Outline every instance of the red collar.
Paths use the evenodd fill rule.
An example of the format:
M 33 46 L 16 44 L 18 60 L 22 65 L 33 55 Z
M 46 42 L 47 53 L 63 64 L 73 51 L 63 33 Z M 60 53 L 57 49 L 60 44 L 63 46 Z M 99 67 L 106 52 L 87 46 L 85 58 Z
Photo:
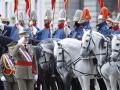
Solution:
M 58 23 L 58 29 L 60 29 L 64 28 L 64 23 L 60 23 L 59 25 Z

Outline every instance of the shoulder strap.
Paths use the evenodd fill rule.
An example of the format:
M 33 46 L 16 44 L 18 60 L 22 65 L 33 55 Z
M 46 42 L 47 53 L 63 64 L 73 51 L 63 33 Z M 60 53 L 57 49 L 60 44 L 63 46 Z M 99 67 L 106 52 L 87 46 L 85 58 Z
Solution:
M 8 68 L 13 69 L 14 67 L 14 65 L 10 58 L 8 54 L 4 54 L 3 57 L 4 58 L 3 61 L 5 68 Z
M 31 62 L 32 60 L 32 58 L 29 53 L 25 50 L 24 46 L 23 46 L 19 48 L 19 50 L 27 61 Z

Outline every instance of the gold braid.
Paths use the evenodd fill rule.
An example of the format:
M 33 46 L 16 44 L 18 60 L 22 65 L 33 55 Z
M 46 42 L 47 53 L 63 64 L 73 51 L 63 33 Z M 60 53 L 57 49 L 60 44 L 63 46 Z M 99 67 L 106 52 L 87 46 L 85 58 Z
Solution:
M 7 64 L 5 56 L 3 55 L 2 57 L 4 68 L 5 66 L 4 71 L 6 69 L 10 69 L 10 68 Z M 11 75 L 13 72 L 13 70 L 10 70 L 12 71 L 8 74 L 5 75 Z M 5 73 L 4 72 L 4 74 L 5 74 Z

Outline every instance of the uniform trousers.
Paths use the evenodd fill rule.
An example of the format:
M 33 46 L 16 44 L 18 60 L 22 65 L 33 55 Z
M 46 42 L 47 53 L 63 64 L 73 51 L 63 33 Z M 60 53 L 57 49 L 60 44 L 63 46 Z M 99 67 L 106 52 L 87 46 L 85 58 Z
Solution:
M 34 90 L 34 88 L 35 80 L 31 79 L 17 79 L 19 90 Z
M 19 90 L 18 87 L 18 86 L 17 82 L 11 82 L 5 81 L 3 82 L 4 86 L 4 90 Z

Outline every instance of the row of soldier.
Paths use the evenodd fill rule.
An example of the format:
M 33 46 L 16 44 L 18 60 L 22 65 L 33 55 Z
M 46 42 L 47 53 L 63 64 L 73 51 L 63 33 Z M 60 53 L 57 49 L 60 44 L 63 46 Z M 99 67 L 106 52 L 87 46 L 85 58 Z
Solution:
M 52 20 L 51 15 L 51 11 L 49 10 L 46 11 L 46 15 L 44 19 L 44 27 L 43 29 L 39 29 L 37 25 L 37 19 L 33 17 L 30 21 L 29 23 L 29 27 L 26 28 L 24 24 L 24 20 L 22 19 L 12 25 L 2 25 L 1 23 L 1 27 L 0 29 L 2 30 L 2 34 L 6 35 L 4 36 L 8 36 L 12 39 L 16 41 L 20 40 L 19 39 L 18 33 L 22 30 L 18 30 L 24 28 L 25 28 L 25 31 L 27 31 L 29 35 L 29 39 L 30 38 L 38 40 L 44 40 L 48 38 L 57 38 L 62 39 L 66 37 L 73 38 L 75 38 L 80 39 L 82 36 L 84 32 L 82 31 L 86 30 L 90 30 L 91 28 L 90 24 L 91 16 L 88 8 L 84 8 L 84 10 L 76 10 L 76 12 L 73 18 L 74 23 L 73 30 L 69 30 L 72 28 L 67 27 L 68 25 L 67 26 L 65 11 L 63 10 L 60 11 L 58 22 L 58 26 L 57 30 L 53 30 L 53 28 L 51 28 L 51 24 Z M 98 22 L 96 26 L 97 28 L 96 30 L 106 36 L 113 34 L 118 34 L 119 32 L 119 21 L 115 20 L 113 20 L 110 18 L 109 17 L 109 12 L 107 8 L 105 7 L 103 7 L 100 12 L 100 15 L 98 17 Z
M 34 90 L 34 85 L 38 78 L 38 69 L 35 57 L 35 52 L 34 54 L 35 48 L 35 47 L 31 45 L 28 44 L 28 39 L 38 40 L 47 40 L 47 39 L 52 37 L 53 38 L 63 39 L 67 37 L 72 38 L 76 38 L 80 40 L 81 39 L 83 35 L 85 30 L 91 30 L 92 28 L 90 25 L 91 16 L 88 8 L 84 8 L 82 12 L 82 10 L 77 10 L 73 18 L 74 23 L 73 30 L 70 30 L 70 29 L 66 23 L 65 20 L 66 20 L 65 11 L 63 10 L 60 11 L 60 16 L 58 20 L 58 29 L 53 32 L 51 32 L 51 14 L 50 10 L 47 10 L 46 15 L 44 19 L 44 27 L 41 31 L 37 26 L 37 20 L 34 18 L 33 17 L 31 21 L 30 19 L 29 27 L 25 29 L 24 20 L 18 20 L 18 22 L 13 25 L 9 25 L 1 23 L 0 26 L 2 36 L 3 35 L 9 37 L 15 41 L 17 41 L 17 43 L 11 43 L 7 45 L 8 49 L 8 52 L 3 54 L 1 57 L 0 64 L 0 73 L 1 79 L 4 83 L 5 90 Z M 96 30 L 104 35 L 108 37 L 112 35 L 110 34 L 120 34 L 119 21 L 114 21 L 110 18 L 109 17 L 109 12 L 107 8 L 106 7 L 102 7 L 100 11 L 100 15 L 98 17 L 98 22 Z M 27 44 L 27 48 L 26 46 Z

